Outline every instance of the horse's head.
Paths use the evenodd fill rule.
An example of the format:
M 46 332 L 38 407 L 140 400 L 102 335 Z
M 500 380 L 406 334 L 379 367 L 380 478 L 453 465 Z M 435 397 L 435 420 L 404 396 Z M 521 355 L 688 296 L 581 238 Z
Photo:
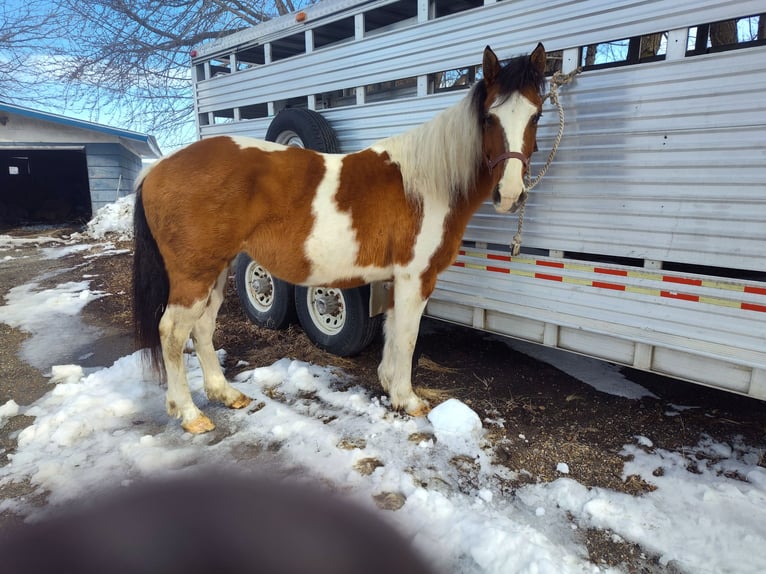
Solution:
M 526 197 L 524 177 L 529 168 L 529 158 L 537 148 L 536 140 L 537 126 L 543 102 L 542 92 L 545 80 L 546 53 L 543 44 L 539 44 L 529 56 L 512 59 L 506 66 L 501 66 L 495 54 L 488 46 L 485 50 L 483 60 L 484 88 L 477 91 L 483 117 L 483 151 L 493 186 L 493 204 L 497 212 L 514 212 Z

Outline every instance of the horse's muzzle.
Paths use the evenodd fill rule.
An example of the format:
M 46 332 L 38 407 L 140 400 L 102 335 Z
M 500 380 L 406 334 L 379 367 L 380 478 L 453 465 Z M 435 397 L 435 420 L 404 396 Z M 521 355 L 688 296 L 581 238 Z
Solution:
M 499 192 L 499 185 L 494 190 L 492 195 L 493 205 L 497 213 L 515 213 L 526 200 L 528 194 L 525 189 L 514 202 L 512 202 L 501 196 Z

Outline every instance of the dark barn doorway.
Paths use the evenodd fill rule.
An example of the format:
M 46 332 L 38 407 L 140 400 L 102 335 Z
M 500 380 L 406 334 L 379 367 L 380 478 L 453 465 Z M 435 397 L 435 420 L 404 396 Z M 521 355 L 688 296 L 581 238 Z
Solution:
M 86 154 L 85 149 L 28 149 L 0 149 L 0 224 L 68 223 L 89 221 L 92 213 Z

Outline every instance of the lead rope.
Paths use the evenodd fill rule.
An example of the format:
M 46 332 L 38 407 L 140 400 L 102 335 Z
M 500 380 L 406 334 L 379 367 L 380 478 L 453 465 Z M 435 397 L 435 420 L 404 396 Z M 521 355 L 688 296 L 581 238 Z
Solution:
M 520 252 L 522 237 L 522 232 L 525 208 L 529 193 L 543 178 L 551 164 L 555 156 L 563 135 L 564 125 L 564 111 L 559 99 L 558 92 L 559 87 L 571 83 L 576 75 L 582 71 L 579 67 L 565 75 L 557 70 L 550 79 L 550 92 L 543 97 L 543 103 L 546 99 L 550 98 L 552 104 L 556 106 L 559 118 L 559 129 L 553 145 L 545 164 L 540 170 L 537 176 L 532 180 L 528 169 L 525 178 L 525 190 L 526 194 L 519 210 L 517 232 L 514 236 L 511 245 L 511 250 L 512 256 L 517 256 Z

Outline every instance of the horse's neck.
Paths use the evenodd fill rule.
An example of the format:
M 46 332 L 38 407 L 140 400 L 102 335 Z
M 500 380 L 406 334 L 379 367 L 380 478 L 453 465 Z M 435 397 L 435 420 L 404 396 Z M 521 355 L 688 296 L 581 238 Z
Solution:
M 461 195 L 455 198 L 455 202 L 453 205 L 453 218 L 455 225 L 459 225 L 462 233 L 473 215 L 491 195 L 493 183 L 490 175 L 483 163 L 477 169 L 475 176 L 474 184 Z
M 404 133 L 385 139 L 372 147 L 376 150 L 385 151 L 393 162 L 399 165 L 407 194 L 421 194 L 435 197 L 452 204 L 475 185 L 474 171 L 481 162 L 481 131 L 478 121 L 473 114 L 468 101 L 464 99 L 427 122 Z

